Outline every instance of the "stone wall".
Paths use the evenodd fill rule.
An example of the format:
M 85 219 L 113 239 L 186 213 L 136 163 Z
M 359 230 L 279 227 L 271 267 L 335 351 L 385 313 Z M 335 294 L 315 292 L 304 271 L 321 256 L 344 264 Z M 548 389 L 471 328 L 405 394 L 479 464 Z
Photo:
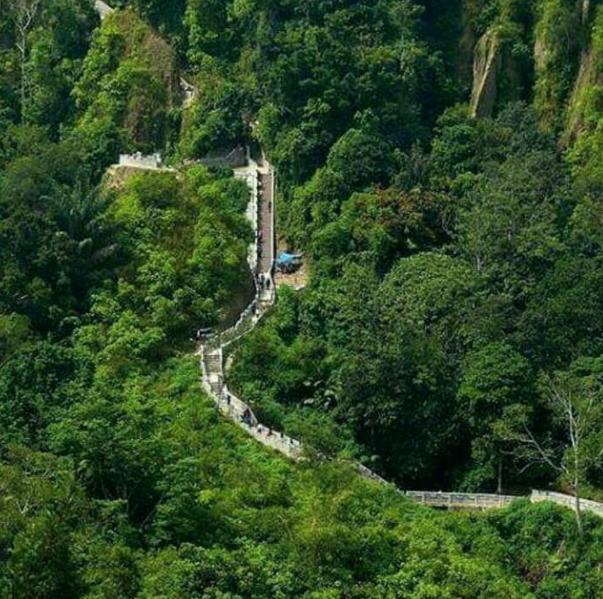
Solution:
M 301 443 L 297 440 L 260 423 L 250 407 L 228 389 L 224 382 L 223 371 L 223 361 L 222 348 L 211 351 L 202 350 L 201 361 L 203 376 L 203 382 L 205 389 L 213 400 L 222 415 L 242 428 L 257 441 L 266 446 L 295 461 L 302 459 L 303 455 Z
M 405 491 L 404 495 L 408 497 L 413 501 L 434 507 L 441 507 L 461 509 L 491 509 L 505 507 L 520 497 L 516 496 L 500 495 L 493 494 L 442 492 L 418 491 Z
M 207 167 L 226 167 L 233 168 L 244 167 L 248 162 L 247 151 L 242 147 L 238 147 L 229 151 L 219 152 L 210 154 L 198 160 L 199 163 Z
M 434 507 L 457 509 L 492 509 L 504 507 L 519 499 L 528 499 L 533 503 L 548 501 L 571 509 L 575 509 L 575 500 L 573 496 L 555 492 L 534 490 L 529 497 L 520 496 L 490 494 L 419 491 L 406 491 L 402 493 L 415 502 Z M 580 499 L 581 510 L 603 517 L 603 504 L 588 499 Z

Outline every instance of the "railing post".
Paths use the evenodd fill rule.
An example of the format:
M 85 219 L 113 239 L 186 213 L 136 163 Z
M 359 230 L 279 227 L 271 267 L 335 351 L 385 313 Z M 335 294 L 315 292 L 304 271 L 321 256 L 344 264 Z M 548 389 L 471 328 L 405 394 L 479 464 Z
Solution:
M 271 224 L 271 277 L 274 270 L 274 266 L 276 258 L 276 231 L 275 227 L 276 219 L 276 172 L 273 166 L 271 164 L 271 186 L 272 188 L 271 193 L 272 197 Z M 273 282 L 273 289 L 274 287 L 274 280 Z

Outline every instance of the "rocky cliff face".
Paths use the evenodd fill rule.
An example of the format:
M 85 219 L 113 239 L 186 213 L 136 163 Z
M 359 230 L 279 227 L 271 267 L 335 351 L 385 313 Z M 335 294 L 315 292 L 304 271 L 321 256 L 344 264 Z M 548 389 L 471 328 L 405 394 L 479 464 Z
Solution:
M 541 0 L 523 3 L 503 0 L 463 0 L 458 11 L 463 24 L 458 26 L 457 37 L 450 50 L 456 53 L 456 75 L 459 88 L 465 93 L 469 93 L 471 114 L 477 118 L 488 118 L 508 101 L 523 100 L 533 105 L 543 127 L 562 133 L 562 144 L 570 145 L 584 132 L 592 129 L 603 115 L 603 0 Z M 439 35 L 450 34 L 439 22 Z
M 600 99 L 600 88 L 603 83 L 603 7 L 599 7 L 597 14 L 591 14 L 591 5 L 590 0 L 582 0 L 580 13 L 584 34 L 584 41 L 581 50 L 577 75 L 568 101 L 563 142 L 570 145 L 584 129 L 593 128 L 603 114 L 603 106 Z
M 535 71 L 534 104 L 542 125 L 546 127 L 563 127 L 575 133 L 580 118 L 575 109 L 580 102 L 581 91 L 592 83 L 592 26 L 594 6 L 590 0 L 545 0 L 540 3 L 535 14 L 534 44 L 533 49 Z
M 513 100 L 518 100 L 526 96 L 526 76 L 523 66 L 514 58 L 509 41 L 503 37 L 497 28 L 492 28 L 481 37 L 475 47 L 473 69 L 473 85 L 470 103 L 471 112 L 474 117 L 491 117 L 498 103 Z
M 470 104 L 472 114 L 476 117 L 490 117 L 498 106 L 510 100 L 527 99 L 531 88 L 533 65 L 528 41 L 531 37 L 531 5 L 520 6 L 506 1 L 484 0 L 465 0 L 464 5 L 467 25 L 473 28 L 472 35 L 465 35 L 463 40 L 476 39 L 473 54 L 473 83 Z
M 597 83 L 598 75 L 594 58 L 594 51 L 592 47 L 588 47 L 582 54 L 578 74 L 569 101 L 567 109 L 566 125 L 563 137 L 564 143 L 569 143 L 575 139 L 583 128 L 588 107 L 589 93 L 589 89 Z
M 473 87 L 470 105 L 472 116 L 477 117 L 487 117 L 492 115 L 497 97 L 497 79 L 502 66 L 502 55 L 500 49 L 500 40 L 496 31 L 487 31 L 480 39 L 474 48 Z

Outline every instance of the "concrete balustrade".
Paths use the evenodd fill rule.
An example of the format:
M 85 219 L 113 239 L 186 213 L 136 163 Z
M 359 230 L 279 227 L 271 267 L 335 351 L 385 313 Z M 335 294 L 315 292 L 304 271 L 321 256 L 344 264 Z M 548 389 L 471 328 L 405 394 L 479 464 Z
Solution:
M 490 494 L 445 492 L 419 491 L 406 491 L 402 493 L 415 502 L 434 507 L 465 509 L 488 509 L 505 507 L 520 497 L 516 496 Z
M 225 417 L 234 422 L 244 429 L 247 433 L 265 446 L 269 447 L 291 459 L 298 460 L 302 458 L 302 446 L 299 441 L 260 423 L 250 407 L 238 397 L 228 390 L 221 373 L 222 369 L 222 350 L 218 349 L 203 354 L 201 360 L 204 386 L 209 395 L 213 398 L 219 410 Z
M 533 490 L 530 496 L 530 502 L 535 503 L 545 501 L 549 501 L 569 508 L 573 510 L 575 509 L 575 500 L 574 496 L 564 494 L 556 492 Z M 586 499 L 580 499 L 580 507 L 582 511 L 589 512 L 597 515 L 603 518 L 603 503 L 598 502 Z
M 500 495 L 492 494 L 421 491 L 404 491 L 403 494 L 413 501 L 419 503 L 433 507 L 455 509 L 470 509 L 474 510 L 502 508 L 509 505 L 514 501 L 520 499 L 528 499 L 533 503 L 548 501 L 575 510 L 575 500 L 573 496 L 556 492 L 533 490 L 529 496 Z M 580 499 L 580 506 L 582 511 L 592 513 L 603 518 L 603 504 L 592 500 Z
M 274 302 L 275 295 L 272 289 L 270 294 L 258 294 L 251 303 L 241 314 L 232 327 L 205 340 L 200 350 L 203 386 L 224 416 L 238 425 L 259 442 L 293 460 L 300 460 L 303 456 L 302 445 L 299 441 L 260 423 L 250 407 L 229 390 L 224 380 L 223 352 L 225 348 L 242 337 L 253 329 Z M 238 173 L 238 177 L 246 181 L 251 190 L 251 198 L 247 213 L 249 219 L 256 230 L 259 226 L 258 217 L 258 165 L 250 160 L 250 168 Z M 257 235 L 256 241 L 249 250 L 257 256 Z M 254 268 L 251 260 L 250 267 Z

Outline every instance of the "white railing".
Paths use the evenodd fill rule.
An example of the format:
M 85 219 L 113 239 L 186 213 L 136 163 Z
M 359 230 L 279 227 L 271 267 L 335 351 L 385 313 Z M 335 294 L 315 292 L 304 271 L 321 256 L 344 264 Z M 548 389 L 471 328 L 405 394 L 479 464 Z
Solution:
M 533 490 L 529 496 L 498 495 L 494 494 L 421 491 L 403 491 L 402 493 L 410 499 L 415 502 L 434 507 L 438 507 L 462 509 L 491 509 L 504 507 L 519 499 L 528 499 L 532 503 L 547 501 L 575 510 L 575 497 L 557 492 Z M 603 503 L 581 498 L 580 503 L 581 510 L 603 517 Z
M 258 301 L 257 294 L 251 303 L 240 315 L 237 321 L 233 326 L 226 330 L 215 334 L 209 337 L 204 341 L 203 346 L 208 350 L 224 349 L 251 331 L 261 319 L 267 311 Z
M 125 167 L 149 170 L 168 171 L 174 172 L 176 170 L 163 165 L 162 157 L 160 153 L 155 153 L 151 155 L 143 155 L 140 151 L 133 154 L 120 154 L 119 158 L 118 167 Z
M 441 492 L 425 491 L 404 491 L 403 494 L 412 500 L 416 502 L 434 507 L 460 508 L 471 509 L 488 509 L 504 507 L 520 497 L 516 496 L 476 493 Z
M 246 212 L 246 216 L 248 220 L 252 225 L 254 233 L 254 238 L 248 249 L 248 263 L 251 271 L 256 273 L 258 264 L 258 227 L 259 219 L 258 212 L 259 190 L 259 185 L 258 166 L 252 158 L 248 149 L 247 153 L 248 157 L 248 166 L 244 168 L 234 168 L 234 174 L 235 178 L 245 181 L 251 192 L 251 198 L 248 204 Z
M 244 429 L 247 433 L 265 446 L 269 447 L 295 461 L 302 459 L 303 455 L 301 443 L 295 439 L 260 423 L 250 407 L 228 389 L 224 381 L 223 372 L 223 357 L 222 348 L 210 352 L 202 351 L 201 364 L 203 375 L 202 380 L 206 390 L 224 416 Z M 212 372 L 210 368 L 211 363 L 217 365 L 217 371 Z
M 530 496 L 530 501 L 533 503 L 544 501 L 549 501 L 569 508 L 575 511 L 575 497 L 573 496 L 556 492 L 533 490 Z M 603 517 L 603 504 L 595 501 L 580 498 L 579 502 L 581 510 L 593 513 L 599 516 Z

